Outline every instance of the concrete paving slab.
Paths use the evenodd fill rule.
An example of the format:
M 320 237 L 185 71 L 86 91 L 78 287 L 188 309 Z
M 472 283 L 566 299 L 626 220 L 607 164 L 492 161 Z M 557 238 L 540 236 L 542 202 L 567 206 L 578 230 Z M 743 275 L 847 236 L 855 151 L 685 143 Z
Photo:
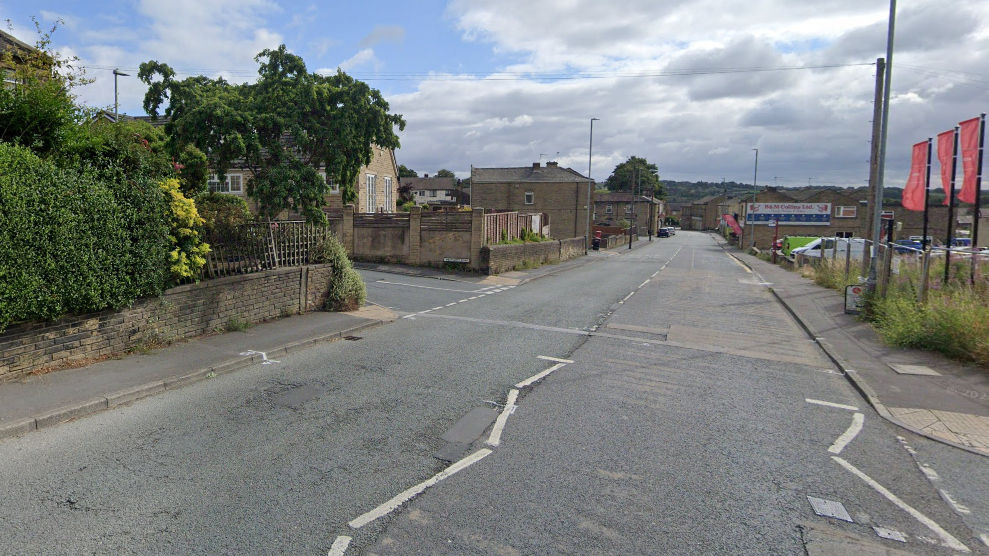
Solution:
M 912 375 L 937 376 L 943 376 L 938 372 L 925 365 L 890 364 L 888 364 L 889 367 L 899 374 Z

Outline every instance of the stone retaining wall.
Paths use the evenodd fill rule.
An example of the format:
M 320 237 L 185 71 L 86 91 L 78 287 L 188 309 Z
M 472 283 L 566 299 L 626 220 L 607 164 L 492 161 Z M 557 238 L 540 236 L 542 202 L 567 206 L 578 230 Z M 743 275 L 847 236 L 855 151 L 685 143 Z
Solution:
M 54 322 L 21 324 L 10 327 L 0 337 L 0 380 L 35 370 L 51 368 L 103 357 L 145 345 L 189 338 L 207 333 L 298 313 L 322 309 L 328 291 L 331 272 L 331 265 L 313 265 L 217 279 L 171 288 L 158 297 L 140 299 L 130 307 L 115 311 L 111 310 L 91 314 L 68 316 Z

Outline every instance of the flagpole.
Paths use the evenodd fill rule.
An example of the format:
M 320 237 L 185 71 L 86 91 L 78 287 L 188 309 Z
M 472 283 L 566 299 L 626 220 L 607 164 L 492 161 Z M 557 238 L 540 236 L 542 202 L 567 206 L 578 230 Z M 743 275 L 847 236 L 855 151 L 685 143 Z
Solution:
M 976 250 L 978 247 L 978 238 L 981 197 L 980 193 L 981 187 L 981 178 L 983 166 L 984 143 L 985 137 L 985 112 L 980 117 L 980 128 L 979 151 L 976 176 L 975 202 L 973 212 L 972 251 L 972 263 L 970 280 L 970 284 L 974 285 L 975 281 L 975 269 L 977 262 Z
M 955 197 L 955 187 L 959 141 L 959 126 L 954 127 L 952 164 L 949 199 L 949 204 L 947 228 L 947 238 L 946 242 L 947 248 L 945 256 L 944 285 L 947 285 L 950 278 L 950 264 L 952 241 L 952 226 L 954 217 Z
M 928 138 L 927 164 L 924 195 L 923 235 L 922 238 L 922 252 L 926 252 L 928 247 L 927 237 L 928 235 L 929 209 L 929 190 L 932 164 L 931 160 L 932 150 L 932 138 Z

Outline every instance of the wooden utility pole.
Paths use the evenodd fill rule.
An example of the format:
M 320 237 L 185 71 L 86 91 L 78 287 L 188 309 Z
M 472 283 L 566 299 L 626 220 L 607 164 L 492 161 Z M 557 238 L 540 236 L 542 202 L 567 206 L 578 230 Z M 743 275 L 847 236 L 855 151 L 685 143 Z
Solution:
M 881 137 L 882 111 L 884 92 L 885 58 L 878 58 L 876 66 L 876 77 L 874 99 L 874 110 L 872 124 L 872 131 L 868 196 L 866 233 L 865 238 L 871 238 L 875 223 L 875 216 L 878 212 L 875 206 L 876 192 L 879 175 L 879 161 Z M 863 257 L 863 276 L 868 271 L 869 257 Z

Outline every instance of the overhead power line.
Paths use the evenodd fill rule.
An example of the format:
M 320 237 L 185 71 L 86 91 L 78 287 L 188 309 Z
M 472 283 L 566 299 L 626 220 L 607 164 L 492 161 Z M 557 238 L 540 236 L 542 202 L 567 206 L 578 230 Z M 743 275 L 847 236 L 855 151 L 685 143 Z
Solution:
M 468 72 L 453 74 L 434 72 L 376 72 L 371 73 L 351 72 L 350 76 L 363 81 L 421 81 L 425 80 L 452 81 L 549 81 L 570 80 L 651 78 L 749 73 L 830 69 L 864 66 L 875 66 L 874 62 L 867 63 L 827 64 L 800 66 L 750 67 L 722 68 L 691 68 L 633 72 L 608 71 L 567 73 L 559 72 L 491 72 L 485 76 L 475 72 Z M 245 77 L 257 76 L 256 70 L 234 70 L 195 68 L 174 69 L 177 75 L 219 75 Z M 83 66 L 88 70 L 113 70 L 111 66 Z M 123 68 L 127 70 L 137 72 L 137 68 Z

